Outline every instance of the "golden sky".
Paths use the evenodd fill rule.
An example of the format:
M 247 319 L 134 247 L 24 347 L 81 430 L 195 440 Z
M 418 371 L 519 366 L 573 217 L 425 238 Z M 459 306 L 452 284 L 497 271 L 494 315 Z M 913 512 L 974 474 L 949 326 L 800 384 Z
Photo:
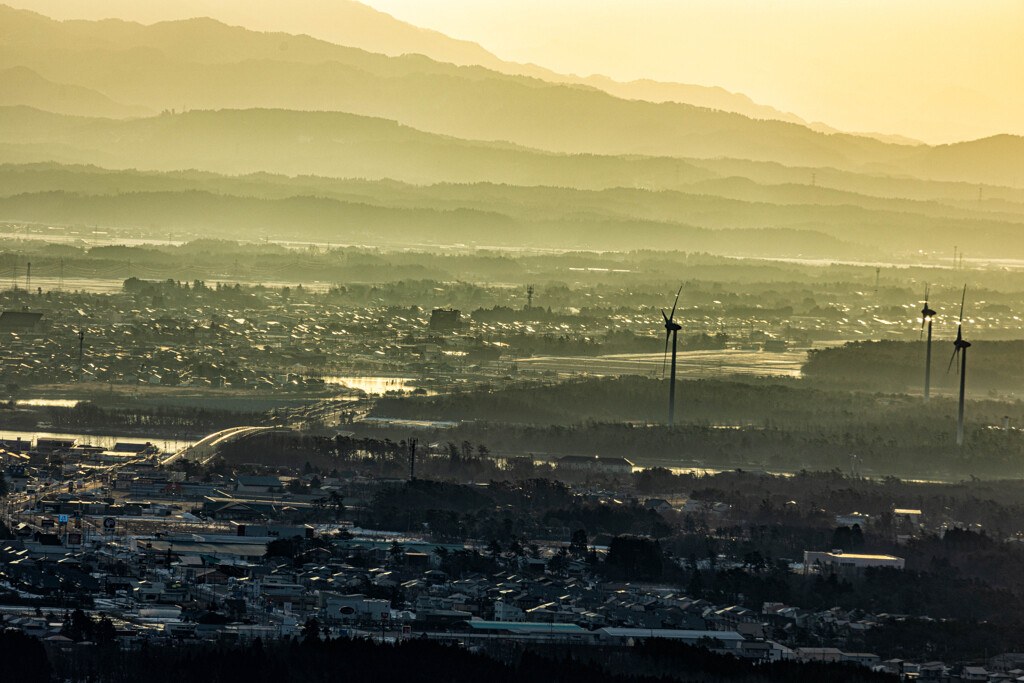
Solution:
M 585 75 L 598 72 L 620 80 L 643 78 L 720 86 L 813 121 L 820 121 L 845 130 L 903 134 L 936 143 L 1006 132 L 1024 135 L 1024 0 L 570 0 L 366 0 L 369 5 L 405 21 L 479 44 L 505 60 L 534 63 L 557 71 Z M 260 30 L 276 29 L 332 39 L 332 10 L 341 0 L 5 0 L 10 4 L 60 18 L 119 17 L 147 22 L 202 14 Z

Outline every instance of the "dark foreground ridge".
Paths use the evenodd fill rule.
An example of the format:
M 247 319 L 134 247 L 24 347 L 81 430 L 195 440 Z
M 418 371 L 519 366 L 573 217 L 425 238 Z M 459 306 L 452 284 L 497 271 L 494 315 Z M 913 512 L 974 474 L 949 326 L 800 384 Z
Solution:
M 897 679 L 893 676 L 838 664 L 782 662 L 759 664 L 713 653 L 706 649 L 654 640 L 638 646 L 596 650 L 495 648 L 483 646 L 472 652 L 459 647 L 415 639 L 395 644 L 376 644 L 367 640 L 323 639 L 309 632 L 302 638 L 270 644 L 257 640 L 248 645 L 215 645 L 142 647 L 131 651 L 119 650 L 115 644 L 100 642 L 84 647 L 46 647 L 37 639 L 17 633 L 0 633 L 0 660 L 5 662 L 5 679 L 25 683 L 47 683 L 51 681 L 89 681 L 93 683 L 126 683 L 144 680 L 154 683 L 235 682 L 316 683 L 349 679 L 414 683 L 507 683 L 530 680 L 564 683 L 627 683 L 734 681 L 749 683 L 785 682 L 880 683 Z

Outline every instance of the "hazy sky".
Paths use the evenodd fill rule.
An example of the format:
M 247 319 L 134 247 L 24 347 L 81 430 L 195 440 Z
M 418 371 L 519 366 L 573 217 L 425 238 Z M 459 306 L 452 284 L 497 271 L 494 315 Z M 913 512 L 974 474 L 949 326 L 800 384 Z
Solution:
M 959 0 L 632 0 L 507 0 L 499 3 L 476 0 L 371 0 L 370 4 L 406 21 L 478 42 L 505 59 L 534 62 L 558 71 L 586 74 L 597 71 L 621 80 L 644 77 L 718 86 L 747 94 L 758 101 L 849 130 L 876 130 L 928 137 L 948 137 L 941 128 L 958 129 L 967 137 L 1012 128 L 1024 134 L 1024 2 L 1013 0 L 966 2 Z
M 1016 0 L 648 0 L 366 0 L 368 4 L 408 22 L 478 43 L 505 60 L 536 63 L 560 72 L 605 74 L 620 80 L 648 78 L 718 86 L 746 94 L 757 101 L 844 129 L 900 133 L 932 141 L 972 138 L 1002 132 L 1024 133 L 1024 3 Z M 6 0 L 9 4 L 60 17 L 118 16 L 148 22 L 203 13 L 222 20 L 264 30 L 273 27 L 330 39 L 332 0 L 178 0 Z

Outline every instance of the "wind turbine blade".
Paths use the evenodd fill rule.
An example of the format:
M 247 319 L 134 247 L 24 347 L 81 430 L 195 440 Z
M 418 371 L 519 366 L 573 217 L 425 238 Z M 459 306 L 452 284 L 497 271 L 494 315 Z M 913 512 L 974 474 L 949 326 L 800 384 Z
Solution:
M 662 308 L 661 312 L 666 323 L 670 322 L 669 321 L 669 318 L 665 313 L 663 309 Z
M 677 306 L 679 296 L 681 294 L 682 284 L 677 292 L 670 316 L 669 315 L 669 320 L 673 320 L 675 311 Z
M 963 290 L 961 305 L 960 310 L 960 315 L 959 319 L 962 325 L 964 306 L 966 291 L 966 285 L 965 283 Z
M 952 355 L 951 359 L 947 367 L 947 374 L 953 367 L 955 361 L 957 357 L 960 352 L 960 347 L 956 347 Z

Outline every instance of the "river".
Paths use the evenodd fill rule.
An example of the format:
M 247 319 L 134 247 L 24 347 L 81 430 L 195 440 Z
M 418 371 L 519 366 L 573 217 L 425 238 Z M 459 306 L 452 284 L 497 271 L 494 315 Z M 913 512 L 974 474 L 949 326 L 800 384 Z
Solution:
M 193 440 L 165 439 L 134 435 L 84 434 L 60 433 L 37 431 L 0 431 L 0 439 L 14 441 L 20 439 L 25 442 L 34 444 L 38 438 L 49 439 L 74 440 L 79 445 L 94 445 L 109 449 L 119 442 L 140 443 L 150 442 L 165 452 L 174 452 L 192 444 Z
M 410 392 L 418 388 L 412 384 L 417 380 L 410 377 L 366 376 L 351 376 L 329 376 L 323 377 L 325 384 L 343 385 L 349 388 L 363 391 L 369 396 L 380 396 L 390 392 Z M 429 390 L 423 395 L 432 395 L 437 393 Z

